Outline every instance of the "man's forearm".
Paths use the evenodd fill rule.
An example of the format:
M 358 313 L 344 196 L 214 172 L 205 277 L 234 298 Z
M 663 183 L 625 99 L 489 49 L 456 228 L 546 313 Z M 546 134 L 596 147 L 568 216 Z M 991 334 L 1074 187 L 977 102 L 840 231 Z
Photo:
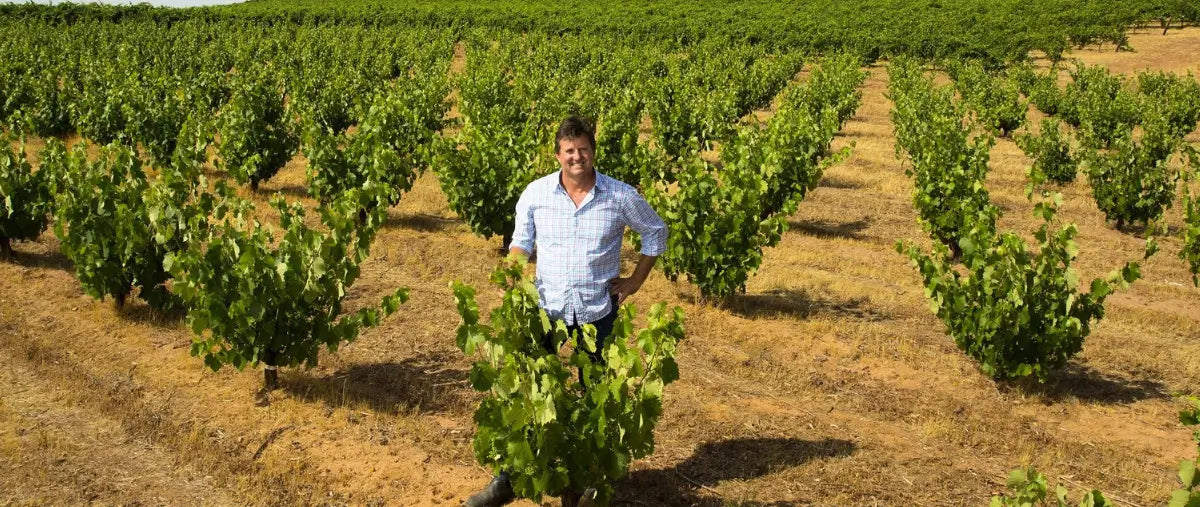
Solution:
M 657 256 L 649 256 L 641 254 L 633 273 L 630 278 L 634 279 L 638 284 L 639 286 L 644 283 L 652 270 L 656 262 Z

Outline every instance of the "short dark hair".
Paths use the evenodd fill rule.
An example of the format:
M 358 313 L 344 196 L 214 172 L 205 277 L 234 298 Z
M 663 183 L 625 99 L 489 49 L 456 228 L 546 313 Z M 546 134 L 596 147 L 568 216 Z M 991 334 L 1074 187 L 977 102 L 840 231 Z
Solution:
M 564 119 L 560 124 L 555 136 L 555 150 L 557 154 L 561 147 L 561 140 L 568 139 L 586 138 L 594 151 L 596 145 L 594 128 L 589 121 L 579 116 L 571 115 Z

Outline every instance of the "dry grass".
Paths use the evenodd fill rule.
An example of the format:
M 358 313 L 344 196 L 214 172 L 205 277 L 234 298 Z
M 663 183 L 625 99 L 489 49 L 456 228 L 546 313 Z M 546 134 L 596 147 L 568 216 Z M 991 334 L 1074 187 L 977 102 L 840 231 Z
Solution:
M 634 464 L 630 477 L 619 485 L 617 504 L 682 505 L 980 505 L 1001 488 L 1008 469 L 1032 463 L 1051 476 L 1100 489 L 1132 505 L 1161 504 L 1174 486 L 1174 464 L 1195 452 L 1187 431 L 1175 423 L 1175 392 L 1194 392 L 1200 381 L 1200 291 L 1193 288 L 1172 238 L 1132 289 L 1110 299 L 1109 312 L 1072 365 L 1041 389 L 1025 390 L 995 384 L 959 353 L 927 306 L 918 275 L 890 246 L 898 238 L 923 238 L 910 201 L 911 185 L 894 153 L 884 68 L 874 67 L 865 88 L 864 104 L 835 143 L 855 143 L 851 159 L 832 168 L 791 220 L 791 228 L 741 296 L 725 309 L 695 306 L 693 288 L 654 276 L 632 301 L 642 307 L 660 299 L 685 307 L 689 332 L 680 357 L 683 378 L 669 388 L 655 455 Z M 476 395 L 465 382 L 468 363 L 452 344 L 457 318 L 447 284 L 455 278 L 485 288 L 498 241 L 477 238 L 450 212 L 432 174 L 426 174 L 394 210 L 350 296 L 352 306 L 373 301 L 398 286 L 412 287 L 413 298 L 399 313 L 309 370 L 287 371 L 269 407 L 254 406 L 260 372 L 208 371 L 186 352 L 190 334 L 178 322 L 135 304 L 121 312 L 83 296 L 52 236 L 17 246 L 17 260 L 0 264 L 0 352 L 7 369 L 0 377 L 5 394 L 0 416 L 0 481 L 3 501 L 21 503 L 325 503 L 435 505 L 456 504 L 488 480 L 469 449 Z M 1067 185 L 1062 217 L 1080 224 L 1080 278 L 1098 276 L 1141 254 L 1142 240 L 1107 228 L 1084 183 Z M 1122 71 L 1144 68 L 1195 69 L 1200 60 L 1200 28 L 1132 34 L 1135 53 L 1079 52 L 1074 55 Z M 1006 211 L 1002 226 L 1029 232 L 1037 225 L 1022 194 L 1026 158 L 1008 139 L 993 149 L 989 189 Z M 304 161 L 299 157 L 262 189 L 304 200 Z M 493 304 L 498 294 L 483 288 L 483 305 Z M 65 456 L 64 466 L 45 456 Z
M 235 496 L 193 465 L 180 462 L 175 454 L 165 449 L 150 435 L 131 434 L 117 421 L 79 404 L 78 394 L 53 384 L 47 384 L 42 376 L 4 354 L 5 367 L 0 372 L 0 386 L 5 394 L 0 412 L 0 468 L 5 472 L 0 478 L 0 501 L 20 503 L 35 500 L 56 504 L 75 504 L 120 498 L 124 502 L 153 504 L 230 504 Z

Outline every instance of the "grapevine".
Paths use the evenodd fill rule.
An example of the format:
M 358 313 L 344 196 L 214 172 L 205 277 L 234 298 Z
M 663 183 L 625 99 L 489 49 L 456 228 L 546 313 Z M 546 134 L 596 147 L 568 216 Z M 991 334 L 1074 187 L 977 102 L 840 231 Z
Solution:
M 613 494 L 613 484 L 626 474 L 631 461 L 654 452 L 654 429 L 662 411 L 663 387 L 679 378 L 679 368 L 674 359 L 677 345 L 684 337 L 683 314 L 679 308 L 668 309 L 660 302 L 649 310 L 646 327 L 634 332 L 635 308 L 624 305 L 603 348 L 598 351 L 594 326 L 585 325 L 582 333 L 569 335 L 561 321 L 553 323 L 538 306 L 539 294 L 531 281 L 523 277 L 523 261 L 497 267 L 490 280 L 505 292 L 500 306 L 491 312 L 491 325 L 481 323 L 474 288 L 458 282 L 451 283 L 461 320 L 455 343 L 465 354 L 475 360 L 469 377 L 474 388 L 488 394 L 475 413 L 476 431 L 474 447 L 478 463 L 510 474 L 513 490 L 520 497 L 539 501 L 543 495 L 559 495 L 596 487 L 598 501 L 607 502 Z M 566 360 L 542 347 L 541 337 L 552 332 L 555 346 L 568 345 L 572 351 Z M 583 383 L 573 381 L 571 367 L 579 368 Z M 592 363 L 589 352 L 603 356 L 603 364 Z
M 1074 240 L 1077 230 L 1073 223 L 1055 230 L 1051 227 L 1062 197 L 1056 194 L 1053 201 L 1036 203 L 1035 214 L 1044 221 L 1034 235 L 1039 244 L 1036 253 L 1015 233 L 998 233 L 991 228 L 978 225 L 961 242 L 966 275 L 953 268 L 948 248 L 937 244 L 933 255 L 926 254 L 911 242 L 897 242 L 897 250 L 911 259 L 923 278 L 931 308 L 946 326 L 959 348 L 978 361 L 985 374 L 1000 379 L 1010 379 L 1032 375 L 1042 382 L 1052 370 L 1063 367 L 1069 359 L 1080 351 L 1093 323 L 1103 318 L 1105 299 L 1118 288 L 1126 287 L 1141 276 L 1140 265 L 1131 261 L 1106 277 L 1092 280 L 1089 293 L 1078 292 L 1078 280 L 1070 265 L 1079 252 Z
M 924 227 L 933 239 L 947 246 L 956 258 L 961 254 L 961 241 L 975 227 L 992 228 L 999 213 L 998 209 L 991 205 L 989 195 L 984 183 L 988 169 L 989 151 L 995 140 L 989 136 L 970 138 L 971 130 L 962 120 L 964 115 L 959 105 L 954 102 L 949 88 L 935 86 L 915 62 L 898 58 L 889 68 L 892 77 L 889 88 L 894 107 L 891 116 L 896 130 L 896 153 L 906 152 L 912 164 L 905 172 L 914 178 L 913 201 Z
M 347 290 L 360 275 L 360 263 L 366 258 L 371 242 L 386 215 L 386 207 L 368 208 L 367 219 L 360 225 L 356 218 L 364 203 L 377 201 L 387 190 L 377 185 L 345 192 L 320 212 L 327 233 L 305 224 L 303 207 L 276 197 L 271 203 L 281 218 L 278 239 L 271 229 L 249 218 L 253 206 L 239 200 L 227 190 L 220 197 L 225 201 L 214 212 L 215 226 L 203 238 L 188 245 L 187 249 L 169 254 L 162 264 L 176 277 L 174 288 L 187 307 L 187 324 L 196 335 L 190 352 L 215 371 L 228 364 L 238 369 L 265 363 L 264 391 L 277 387 L 277 367 L 303 365 L 316 366 L 321 346 L 335 351 L 343 342 L 355 340 L 362 328 L 375 326 L 408 298 L 407 290 L 402 288 L 384 298 L 379 308 L 368 307 L 343 316 L 343 301 Z
M 435 86 L 430 90 L 390 86 L 371 103 L 355 134 L 333 135 L 317 122 L 308 123 L 304 152 L 309 161 L 307 168 L 310 194 L 326 203 L 341 193 L 375 181 L 391 189 L 382 205 L 386 207 L 397 203 L 402 193 L 409 190 L 428 159 L 426 153 L 435 139 L 436 131 L 428 126 L 438 125 L 446 108 L 438 101 L 438 107 L 424 110 L 423 93 L 437 93 L 444 96 L 444 88 Z
M 219 151 L 221 166 L 240 183 L 249 183 L 252 190 L 257 190 L 259 183 L 272 177 L 292 156 L 298 146 L 298 139 L 293 126 L 285 114 L 283 99 L 283 89 L 269 70 L 251 68 L 243 70 L 231 76 L 232 95 L 218 113 Z
M 1019 135 L 1015 139 L 1018 145 L 1033 161 L 1030 171 L 1039 171 L 1048 180 L 1054 183 L 1063 184 L 1069 183 L 1075 180 L 1078 170 L 1078 163 L 1072 154 L 1070 143 L 1062 130 L 1061 123 L 1051 118 L 1045 118 L 1040 124 L 1040 135 L 1027 134 Z
M 68 151 L 61 142 L 52 139 L 42 153 L 42 171 L 49 171 L 61 179 L 57 191 L 54 231 L 61 241 L 62 252 L 75 265 L 75 273 L 86 293 L 99 300 L 111 295 L 118 306 L 122 306 L 134 287 L 139 288 L 141 297 L 153 306 L 164 310 L 173 306 L 176 301 L 164 284 L 171 277 L 161 266 L 168 250 L 156 240 L 145 199 L 150 184 L 141 162 L 132 148 L 117 143 L 101 148 L 99 157 L 95 162 L 89 161 L 83 143 Z
M 11 241 L 24 241 L 36 239 L 46 228 L 48 223 L 47 216 L 52 209 L 52 201 L 48 171 L 34 171 L 26 156 L 24 141 L 14 148 L 9 136 L 0 136 L 0 141 L 3 145 L 0 149 L 0 255 L 12 255 Z

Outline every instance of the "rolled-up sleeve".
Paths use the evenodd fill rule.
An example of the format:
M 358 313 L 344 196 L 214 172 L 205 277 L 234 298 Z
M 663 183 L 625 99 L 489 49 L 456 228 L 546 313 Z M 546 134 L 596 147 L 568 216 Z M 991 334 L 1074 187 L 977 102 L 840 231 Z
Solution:
M 511 243 L 509 248 L 519 248 L 528 254 L 533 252 L 536 233 L 533 218 L 533 204 L 534 198 L 532 188 L 526 188 L 522 193 L 517 203 L 515 211 L 515 225 Z
M 667 243 L 668 229 L 664 222 L 644 198 L 635 192 L 631 192 L 624 200 L 623 211 L 627 225 L 641 236 L 641 254 L 648 256 L 659 256 L 665 252 Z

